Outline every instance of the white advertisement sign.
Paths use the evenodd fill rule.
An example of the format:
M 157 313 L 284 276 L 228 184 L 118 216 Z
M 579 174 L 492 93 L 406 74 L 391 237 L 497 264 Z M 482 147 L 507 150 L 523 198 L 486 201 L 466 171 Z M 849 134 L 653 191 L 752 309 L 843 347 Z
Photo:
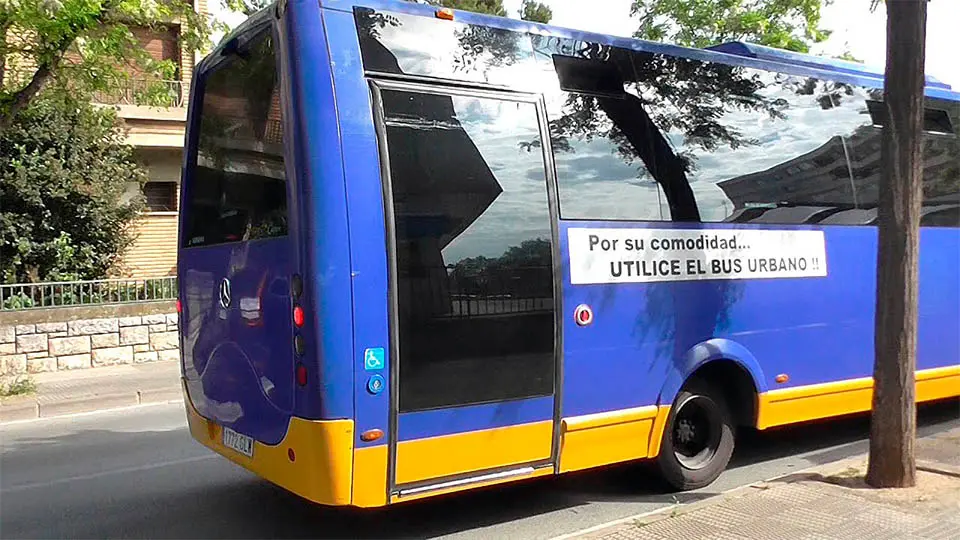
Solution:
M 568 248 L 572 284 L 636 283 L 699 280 L 822 277 L 827 275 L 824 232 L 811 230 L 697 230 L 598 228 L 570 228 L 568 232 Z

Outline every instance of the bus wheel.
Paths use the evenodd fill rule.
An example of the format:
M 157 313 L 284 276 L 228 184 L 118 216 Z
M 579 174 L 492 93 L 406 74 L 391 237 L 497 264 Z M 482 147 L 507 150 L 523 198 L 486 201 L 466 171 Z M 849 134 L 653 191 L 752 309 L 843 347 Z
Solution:
M 722 394 L 697 381 L 692 381 L 678 395 L 670 412 L 657 461 L 661 476 L 672 487 L 681 491 L 699 489 L 712 483 L 726 467 L 733 453 L 735 428 L 730 410 Z

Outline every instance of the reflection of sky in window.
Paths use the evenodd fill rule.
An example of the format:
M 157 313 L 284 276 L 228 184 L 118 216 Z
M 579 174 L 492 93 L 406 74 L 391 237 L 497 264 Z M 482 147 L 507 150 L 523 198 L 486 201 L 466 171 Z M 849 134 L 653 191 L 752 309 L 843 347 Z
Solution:
M 576 134 L 567 137 L 567 142 L 571 149 L 567 151 L 554 150 L 555 163 L 559 188 L 561 216 L 569 219 L 661 220 L 661 206 L 667 204 L 654 180 L 638 157 L 631 163 L 626 162 L 619 153 L 616 144 L 602 135 L 613 125 L 602 112 L 598 111 L 597 116 L 603 120 L 598 130 L 590 140 Z M 571 111 L 565 109 L 567 94 L 560 92 L 555 77 L 552 84 L 554 88 L 547 96 L 547 107 L 548 117 L 555 121 Z
M 400 26 L 387 25 L 379 31 L 385 44 L 396 57 L 401 71 L 405 73 L 465 79 L 518 87 L 530 87 L 527 83 L 530 70 L 523 61 L 532 59 L 532 46 L 528 37 L 516 33 L 517 40 L 512 41 L 517 58 L 502 58 L 502 52 L 481 48 L 478 40 L 471 41 L 473 47 L 468 53 L 461 43 L 461 37 L 468 26 L 458 23 L 418 20 L 418 17 L 399 16 Z M 488 28 L 481 28 L 480 32 L 494 32 Z M 512 42 L 501 41 L 501 45 L 505 47 Z M 496 59 L 502 65 L 491 65 Z
M 795 91 L 806 79 L 753 70 L 743 70 L 742 76 L 758 75 L 767 86 L 758 93 L 771 101 L 781 99 L 788 104 L 781 111 L 787 118 L 777 119 L 762 111 L 728 110 L 717 121 L 756 143 L 733 149 L 724 144 L 710 151 L 686 144 L 683 133 L 676 130 L 664 133 L 677 152 L 693 155 L 695 168 L 688 175 L 704 221 L 720 221 L 733 212 L 734 205 L 716 184 L 740 176 L 767 170 L 818 148 L 835 135 L 849 136 L 857 127 L 871 122 L 865 112 L 866 90 L 854 87 L 854 95 L 847 95 L 842 91 L 839 105 L 825 111 L 817 100 L 824 87 L 821 81 L 813 95 L 801 95 Z M 543 176 L 539 152 L 522 150 L 518 144 L 539 138 L 532 105 L 483 100 L 455 98 L 458 118 L 506 190 L 479 219 L 445 249 L 446 263 L 454 263 L 464 256 L 499 256 L 509 247 L 547 233 L 542 220 L 543 194 L 540 190 Z M 571 152 L 556 152 L 556 163 L 563 217 L 570 218 L 658 220 L 670 218 L 665 199 L 639 159 L 627 164 L 611 141 L 599 136 L 590 141 L 570 137 Z M 487 51 L 478 56 L 475 66 L 483 66 L 486 74 L 454 72 L 460 46 L 453 26 L 417 25 L 415 31 L 387 26 L 382 31 L 404 72 L 432 74 L 502 82 L 518 87 L 550 88 L 546 92 L 548 118 L 555 120 L 561 117 L 565 95 L 559 92 L 554 70 L 532 69 L 527 63 L 492 67 L 479 60 L 491 58 Z M 537 68 L 551 67 L 547 60 Z M 520 184 L 525 191 L 513 192 Z M 648 103 L 663 102 L 651 98 Z
M 458 97 L 454 97 L 453 102 L 457 117 L 504 190 L 480 218 L 475 221 L 443 250 L 444 264 L 454 264 L 466 257 L 484 256 L 493 258 L 501 256 L 508 248 L 518 246 L 524 241 L 538 238 L 549 240 L 550 232 L 547 214 L 546 189 L 541 153 L 538 149 L 530 152 L 520 147 L 520 143 L 533 141 L 539 138 L 535 108 L 533 104 Z
M 835 135 L 850 136 L 859 126 L 871 123 L 864 102 L 869 96 L 866 89 L 853 87 L 853 95 L 848 95 L 840 89 L 841 103 L 830 109 L 823 109 L 817 99 L 823 92 L 823 82 L 819 83 L 813 95 L 796 94 L 795 87 L 802 86 L 803 78 L 780 76 L 780 82 L 775 82 L 776 74 L 746 70 L 744 76 L 750 76 L 757 72 L 767 87 L 757 93 L 771 101 L 781 99 L 788 104 L 781 112 L 786 116 L 782 119 L 772 118 L 765 111 L 729 110 L 717 121 L 722 125 L 736 129 L 744 140 L 754 139 L 755 144 L 732 149 L 727 145 L 721 145 L 711 151 L 695 146 L 687 146 L 682 132 L 676 131 L 668 132 L 668 137 L 678 152 L 687 152 L 693 154 L 696 170 L 688 175 L 705 221 L 719 221 L 731 213 L 733 204 L 716 184 L 743 175 L 764 171 L 819 148 Z

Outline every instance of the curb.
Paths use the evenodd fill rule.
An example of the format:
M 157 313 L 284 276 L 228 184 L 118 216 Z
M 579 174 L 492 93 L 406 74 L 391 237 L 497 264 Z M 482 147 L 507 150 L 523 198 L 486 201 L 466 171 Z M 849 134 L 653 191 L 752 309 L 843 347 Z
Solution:
M 615 534 L 620 530 L 631 529 L 678 516 L 721 503 L 726 500 L 744 496 L 750 491 L 768 489 L 768 484 L 787 480 L 792 477 L 798 477 L 816 470 L 826 475 L 835 474 L 866 458 L 863 454 L 842 459 L 832 463 L 815 465 L 775 476 L 767 479 L 736 487 L 701 500 L 689 503 L 677 503 L 650 511 L 637 514 L 577 531 L 554 537 L 549 540 L 593 539 Z
M 621 531 L 647 525 L 699 510 L 705 507 L 716 505 L 730 499 L 746 496 L 751 490 L 766 490 L 774 483 L 789 483 L 801 480 L 815 472 L 824 477 L 833 476 L 854 467 L 860 468 L 865 467 L 868 456 L 865 452 L 832 462 L 815 465 L 775 476 L 767 479 L 736 487 L 699 501 L 674 504 L 650 511 L 637 514 L 570 533 L 554 537 L 549 540 L 594 539 L 616 534 Z M 960 466 L 930 460 L 916 459 L 917 469 L 932 473 L 960 478 Z M 960 428 L 955 428 L 949 432 L 960 432 Z M 943 437 L 941 433 L 930 438 Z
M 182 391 L 179 386 L 171 388 L 138 390 L 124 392 L 63 399 L 52 401 L 45 401 L 41 398 L 34 398 L 13 403 L 0 405 L 0 425 L 25 421 L 58 417 L 142 405 L 182 401 Z
M 941 462 L 917 459 L 916 462 L 916 466 L 917 470 L 960 478 L 960 466 L 956 466 Z

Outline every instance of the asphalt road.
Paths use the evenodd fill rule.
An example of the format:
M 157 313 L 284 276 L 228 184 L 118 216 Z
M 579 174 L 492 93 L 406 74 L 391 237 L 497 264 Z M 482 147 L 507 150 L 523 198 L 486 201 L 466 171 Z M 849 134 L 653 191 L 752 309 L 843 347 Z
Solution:
M 731 467 L 716 483 L 700 491 L 674 495 L 659 491 L 645 466 L 630 465 L 455 495 L 372 512 L 317 507 L 256 478 L 193 442 L 186 431 L 184 414 L 180 405 L 161 405 L 68 418 L 43 420 L 0 427 L 0 536 L 7 538 L 352 538 L 362 537 L 548 538 L 666 506 L 699 500 L 735 487 L 865 452 L 869 420 L 861 418 L 760 434 L 747 434 L 740 442 Z M 920 416 L 920 436 L 960 426 L 956 402 L 923 409 Z

